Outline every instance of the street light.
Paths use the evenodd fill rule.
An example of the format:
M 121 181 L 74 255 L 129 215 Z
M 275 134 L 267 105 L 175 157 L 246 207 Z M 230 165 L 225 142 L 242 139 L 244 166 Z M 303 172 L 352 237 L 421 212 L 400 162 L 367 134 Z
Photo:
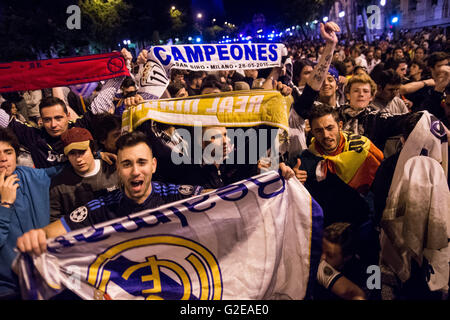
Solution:
M 325 24 L 328 20 L 328 17 L 326 16 L 327 17 L 323 17 L 323 21 Z
M 380 0 L 380 5 L 384 7 L 386 4 L 386 0 Z
M 203 17 L 202 13 L 198 13 L 197 16 L 198 19 L 201 19 Z
M 343 18 L 345 15 L 345 11 L 340 11 L 342 12 L 339 12 L 338 16 L 341 18 Z
M 391 21 L 392 24 L 396 24 L 398 22 L 399 18 L 396 16 L 394 16 Z
M 176 8 L 177 7 L 173 6 L 172 5 L 171 10 L 175 10 Z

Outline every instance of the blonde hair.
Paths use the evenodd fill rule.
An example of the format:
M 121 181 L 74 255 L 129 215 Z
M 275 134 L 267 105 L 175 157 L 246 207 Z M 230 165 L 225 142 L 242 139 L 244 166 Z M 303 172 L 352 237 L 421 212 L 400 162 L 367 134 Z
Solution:
M 372 97 L 374 97 L 377 91 L 377 86 L 376 84 L 370 76 L 366 74 L 361 74 L 363 75 L 357 75 L 353 76 L 349 79 L 345 88 L 345 94 L 349 94 L 351 89 L 351 86 L 355 83 L 359 83 L 368 84 L 370 85 Z

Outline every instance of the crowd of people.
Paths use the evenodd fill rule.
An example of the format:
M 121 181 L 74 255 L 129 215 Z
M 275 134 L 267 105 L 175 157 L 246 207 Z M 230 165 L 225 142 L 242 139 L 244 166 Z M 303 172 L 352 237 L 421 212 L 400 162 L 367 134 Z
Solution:
M 324 227 L 321 263 L 317 266 L 317 279 L 310 299 L 371 299 L 375 300 L 448 299 L 448 254 L 443 267 L 447 283 L 437 289 L 428 287 L 430 262 L 422 256 L 427 244 L 424 239 L 419 253 L 400 262 L 408 265 L 410 276 L 406 278 L 392 270 L 382 238 L 392 233 L 384 211 L 390 202 L 390 190 L 396 181 L 397 163 L 403 163 L 401 152 L 409 146 L 422 143 L 424 147 L 409 156 L 417 167 L 424 157 L 437 163 L 431 183 L 439 180 L 441 203 L 448 203 L 447 160 L 436 158 L 428 148 L 433 138 L 442 142 L 442 154 L 446 153 L 450 115 L 450 72 L 448 48 L 442 34 L 419 33 L 415 35 L 405 35 L 402 41 L 355 42 L 343 45 L 336 34 L 341 30 L 334 22 L 320 24 L 321 41 L 287 42 L 288 58 L 281 68 L 204 72 L 171 69 L 170 82 L 162 98 L 181 98 L 232 91 L 267 89 L 280 91 L 282 95 L 294 97 L 288 114 L 289 132 L 281 143 L 276 168 L 284 178 L 299 180 L 323 209 Z M 115 78 L 95 84 L 95 89 L 87 96 L 65 87 L 2 94 L 0 120 L 0 299 L 20 299 L 18 278 L 11 268 L 16 250 L 40 254 L 46 250 L 46 240 L 74 230 L 219 188 L 255 175 L 274 166 L 266 162 L 267 154 L 260 150 L 258 163 L 230 164 L 223 161 L 196 164 L 174 164 L 170 157 L 184 139 L 177 133 L 178 126 L 148 120 L 131 132 L 121 132 L 121 116 L 127 108 L 151 98 L 140 87 L 135 77 L 141 65 L 146 63 L 147 51 L 143 50 L 135 59 L 126 49 L 121 51 L 132 76 Z M 233 154 L 234 143 L 227 135 L 227 128 L 219 126 L 202 127 L 211 132 L 209 141 L 202 141 L 201 149 L 216 145 L 223 160 Z M 412 134 L 424 118 L 432 120 L 440 135 L 423 135 L 427 141 L 415 141 L 417 134 Z M 374 265 L 383 267 L 380 286 L 368 288 L 366 269 Z M 433 219 L 439 217 L 446 242 L 450 233 L 449 208 L 433 211 Z M 428 209 L 422 210 L 422 234 L 429 225 L 431 214 Z M 407 240 L 400 247 L 392 246 L 391 251 L 406 252 Z M 441 244 L 430 249 L 448 250 L 448 243 Z M 397 206 L 407 211 L 409 205 L 399 202 Z M 247 145 L 258 142 L 246 141 Z

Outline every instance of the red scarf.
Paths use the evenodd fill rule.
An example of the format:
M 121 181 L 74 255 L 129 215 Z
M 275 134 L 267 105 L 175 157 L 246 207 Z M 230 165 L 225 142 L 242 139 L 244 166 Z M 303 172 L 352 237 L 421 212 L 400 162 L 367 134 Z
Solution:
M 18 61 L 0 64 L 0 92 L 23 91 L 57 87 L 104 80 L 120 76 L 129 76 L 129 72 L 123 58 L 119 52 L 91 55 L 85 56 L 66 58 L 19 62 Z

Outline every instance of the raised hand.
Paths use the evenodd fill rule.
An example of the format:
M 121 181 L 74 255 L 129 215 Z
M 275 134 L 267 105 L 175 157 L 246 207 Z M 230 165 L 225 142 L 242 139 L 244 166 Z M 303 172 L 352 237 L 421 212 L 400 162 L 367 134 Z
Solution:
M 295 174 L 293 170 L 288 166 L 282 162 L 279 165 L 279 169 L 281 173 L 282 176 L 287 180 L 295 176 Z
M 132 60 L 132 56 L 130 52 L 125 48 L 122 48 L 121 53 L 121 54 L 124 58 L 126 61 L 130 61 Z
M 3 203 L 7 203 L 12 204 L 16 201 L 17 188 L 19 188 L 19 184 L 17 183 L 19 180 L 16 174 L 11 175 L 5 179 L 5 170 L 1 170 L 3 171 L 0 171 L 0 190 L 1 202 Z
M 143 49 L 139 54 L 137 58 L 137 64 L 145 64 L 147 62 L 147 58 L 148 52 L 146 49 Z
M 127 108 L 131 106 L 136 105 L 145 101 L 142 97 L 141 95 L 137 94 L 135 96 L 129 97 L 124 100 L 124 103 L 126 107 Z
M 450 81 L 450 66 L 445 66 L 445 65 L 440 67 L 436 73 L 434 78 L 435 82 L 435 89 L 436 91 L 443 92 L 448 85 Z
M 109 164 L 109 165 L 113 165 L 116 161 L 117 159 L 117 155 L 112 153 L 106 152 L 100 152 L 101 159 Z
M 327 42 L 334 43 L 335 45 L 338 41 L 338 39 L 336 33 L 341 31 L 339 26 L 336 23 L 332 22 L 327 22 L 326 24 L 320 23 L 320 31 L 322 39 L 323 39 Z

